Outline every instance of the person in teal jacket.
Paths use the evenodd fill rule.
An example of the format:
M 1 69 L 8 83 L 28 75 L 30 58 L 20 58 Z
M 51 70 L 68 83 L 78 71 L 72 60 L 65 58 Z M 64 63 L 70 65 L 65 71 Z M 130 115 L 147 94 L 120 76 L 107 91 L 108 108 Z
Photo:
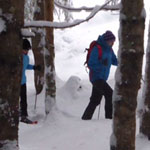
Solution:
M 22 49 L 23 63 L 22 74 L 21 83 L 20 98 L 20 107 L 21 121 L 24 122 L 28 123 L 32 122 L 26 117 L 28 117 L 27 106 L 27 94 L 26 81 L 27 83 L 26 78 L 26 71 L 27 69 L 32 70 L 40 70 L 41 68 L 38 64 L 37 66 L 29 64 L 29 59 L 28 52 L 31 48 L 31 44 L 30 43 L 27 39 L 23 39 L 23 51 Z
M 102 55 L 100 59 L 99 56 L 98 48 L 97 46 L 93 47 L 88 61 L 89 73 L 89 77 L 93 87 L 92 90 L 92 94 L 90 98 L 90 101 L 82 117 L 83 120 L 87 120 L 91 119 L 96 108 L 100 103 L 103 95 L 105 98 L 105 118 L 110 119 L 112 118 L 112 93 L 113 91 L 106 81 L 107 81 L 110 71 L 111 65 L 113 65 L 117 66 L 118 62 L 116 56 L 113 51 L 112 47 L 115 41 L 115 37 L 113 33 L 110 31 L 106 31 L 104 34 L 99 36 L 97 40 L 97 43 L 101 46 L 102 50 Z

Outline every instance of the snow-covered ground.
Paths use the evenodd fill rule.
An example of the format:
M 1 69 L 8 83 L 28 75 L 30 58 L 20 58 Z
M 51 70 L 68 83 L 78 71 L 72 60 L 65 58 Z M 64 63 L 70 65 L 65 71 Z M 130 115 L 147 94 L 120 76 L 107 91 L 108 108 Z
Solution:
M 28 79 L 27 85 L 28 95 L 28 110 L 30 118 L 34 120 L 38 120 L 38 125 L 29 125 L 22 123 L 19 124 L 19 144 L 20 150 L 88 150 L 109 150 L 110 136 L 112 132 L 112 120 L 106 120 L 104 117 L 104 99 L 102 100 L 100 108 L 100 116 L 98 120 L 98 107 L 95 112 L 92 120 L 86 121 L 81 120 L 81 117 L 88 103 L 91 92 L 91 85 L 88 79 L 88 75 L 83 65 L 85 60 L 86 54 L 84 51 L 92 40 L 97 38 L 99 34 L 103 34 L 106 30 L 110 30 L 116 35 L 117 39 L 113 49 L 117 55 L 118 45 L 118 37 L 119 21 L 119 17 L 117 12 L 99 12 L 93 19 L 86 23 L 80 25 L 76 27 L 70 29 L 60 30 L 55 30 L 55 45 L 56 55 L 55 60 L 57 79 L 57 89 L 56 106 L 49 115 L 46 117 L 44 112 L 45 108 L 44 103 L 44 90 L 37 98 L 37 107 L 34 111 L 35 95 L 34 80 L 33 75 L 33 71 L 27 71 Z M 136 150 L 148 150 L 150 146 L 150 141 L 147 139 L 139 135 L 139 120 L 137 116 Z M 108 81 L 113 89 L 115 83 L 114 79 L 114 75 L 116 68 L 112 66 L 110 76 Z M 74 1 L 75 6 L 83 5 L 87 4 L 87 0 L 77 0 Z M 33 64 L 32 55 L 30 52 L 31 62 Z M 93 0 L 94 4 L 98 4 L 97 0 Z M 139 94 L 139 98 L 142 96 Z M 83 12 L 83 16 L 85 15 Z

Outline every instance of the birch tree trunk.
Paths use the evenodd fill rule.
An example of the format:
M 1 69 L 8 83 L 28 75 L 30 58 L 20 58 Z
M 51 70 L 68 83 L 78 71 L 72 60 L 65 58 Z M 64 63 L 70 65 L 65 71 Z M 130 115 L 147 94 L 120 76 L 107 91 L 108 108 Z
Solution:
M 5 29 L 1 32 L 0 33 L 0 87 L 0 149 L 3 150 L 18 150 L 18 130 L 19 116 L 18 112 L 19 100 L 19 96 L 21 80 L 22 64 L 22 40 L 20 30 L 21 29 L 23 25 L 24 15 L 24 0 L 17 1 L 15 0 L 0 0 L 0 17 L 1 21 L 3 21 L 5 25 Z
M 145 71 L 144 84 L 142 100 L 143 105 L 142 110 L 143 108 L 142 113 L 140 120 L 140 133 L 144 134 L 144 135 L 149 137 L 150 139 L 150 23 L 149 26 L 149 30 L 148 39 L 148 43 L 146 53 L 146 64 Z
M 45 29 L 33 29 L 35 33 L 36 31 L 36 36 L 34 37 L 32 37 L 32 48 L 34 56 L 35 64 L 35 65 L 39 65 L 41 66 L 41 70 L 39 71 L 34 71 L 34 80 L 36 92 L 36 94 L 42 93 L 41 92 L 43 88 L 44 82 L 44 55 L 43 57 L 44 53 L 44 47 L 45 45 L 43 43 L 43 38 L 45 41 L 45 34 L 43 34 Z M 37 1 L 36 7 L 38 7 L 35 9 L 34 16 L 33 20 L 44 20 L 44 1 Z
M 111 150 L 135 150 L 135 136 L 136 122 L 135 115 L 136 117 L 137 95 L 138 91 L 140 87 L 140 83 L 142 67 L 143 53 L 144 53 L 143 42 L 145 16 L 143 6 L 143 0 L 131 0 L 133 1 L 126 0 L 122 0 L 121 3 L 122 4 L 121 8 L 120 17 L 119 48 L 119 63 L 116 74 L 116 81 L 115 90 L 113 96 L 113 106 L 114 110 L 113 123 L 113 133 L 111 137 Z
M 45 111 L 47 115 L 51 110 L 52 108 L 55 104 L 56 87 L 55 82 L 55 72 L 54 59 L 55 55 L 54 50 L 54 41 L 53 28 L 46 28 L 46 37 L 45 42 L 46 40 L 45 46 L 46 46 L 44 54 L 45 68 L 45 77 L 46 83 L 45 104 Z M 53 17 L 54 1 L 52 0 L 45 0 L 45 6 L 44 4 L 45 14 L 45 20 L 49 21 L 53 21 Z

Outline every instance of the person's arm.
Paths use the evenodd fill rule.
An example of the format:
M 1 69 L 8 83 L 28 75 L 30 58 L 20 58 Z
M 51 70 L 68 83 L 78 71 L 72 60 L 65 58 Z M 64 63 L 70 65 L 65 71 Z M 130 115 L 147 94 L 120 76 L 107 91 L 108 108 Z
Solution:
M 39 65 L 34 65 L 28 64 L 27 69 L 30 70 L 39 70 L 40 71 L 41 70 L 41 66 Z
M 33 70 L 34 66 L 35 65 L 28 64 L 27 67 L 28 70 Z
M 113 51 L 112 49 L 112 65 L 118 66 L 116 65 L 118 65 L 118 61 L 116 56 Z

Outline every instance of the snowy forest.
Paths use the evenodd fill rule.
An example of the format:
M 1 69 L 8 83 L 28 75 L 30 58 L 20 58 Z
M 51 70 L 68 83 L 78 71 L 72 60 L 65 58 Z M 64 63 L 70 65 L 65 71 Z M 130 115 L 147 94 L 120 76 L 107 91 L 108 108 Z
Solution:
M 67 0 L 0 0 L 0 99 L 0 150 L 101 150 L 148 150 L 150 146 L 150 47 L 149 0 Z M 113 48 L 118 60 L 118 65 L 115 67 L 111 67 L 108 83 L 113 90 L 112 102 L 113 108 L 113 115 L 112 119 L 105 119 L 105 99 L 103 96 L 91 120 L 82 120 L 83 113 L 90 99 L 92 88 L 89 78 L 88 71 L 84 64 L 86 57 L 85 49 L 89 47 L 90 42 L 97 39 L 98 36 L 103 34 L 106 30 L 110 30 L 114 33 L 116 40 Z M 28 39 L 32 47 L 28 54 L 30 59 L 30 63 L 34 66 L 40 66 L 39 70 L 26 71 L 27 81 L 27 96 L 28 110 L 29 118 L 36 124 L 28 124 L 20 121 L 20 97 L 23 62 L 22 51 L 23 39 Z

